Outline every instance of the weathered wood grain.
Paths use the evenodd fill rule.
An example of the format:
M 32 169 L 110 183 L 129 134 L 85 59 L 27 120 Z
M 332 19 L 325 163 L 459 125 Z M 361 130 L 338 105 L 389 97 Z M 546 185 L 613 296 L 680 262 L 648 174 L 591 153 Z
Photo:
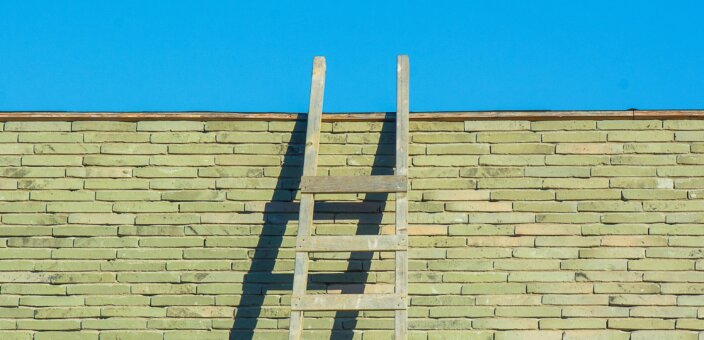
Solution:
M 324 57 L 315 57 L 313 66 L 308 121 L 307 126 L 303 176 L 315 176 L 317 165 L 324 90 L 326 66 Z M 295 259 L 293 291 L 292 296 L 299 297 L 305 295 L 307 283 L 309 257 L 307 252 L 296 252 Z M 310 236 L 313 219 L 314 198 L 312 194 L 302 194 L 299 213 L 299 225 L 297 235 L 297 241 Z M 301 340 L 303 327 L 303 311 L 291 311 L 289 340 Z
M 349 310 L 353 311 L 358 310 L 397 310 L 406 308 L 406 298 L 397 294 L 341 294 L 337 295 L 309 295 L 302 297 L 292 297 L 292 309 L 298 311 L 304 311 Z
M 384 251 L 407 250 L 408 240 L 407 235 L 358 235 L 356 236 L 313 236 L 302 239 L 300 243 L 297 243 L 297 250 L 317 252 L 336 252 L 359 251 Z
M 304 176 L 301 180 L 301 193 L 374 193 L 403 192 L 407 191 L 408 181 L 406 176 Z
M 407 56 L 403 55 L 398 57 L 397 66 L 397 102 L 396 125 L 396 175 L 406 177 L 408 173 L 409 109 L 409 80 L 410 76 L 409 61 Z M 408 295 L 408 253 L 406 249 L 397 251 L 395 255 L 395 293 L 404 298 Z M 395 227 L 396 235 L 400 237 L 406 237 L 407 233 L 407 225 L 408 201 L 407 192 L 397 192 L 395 202 L 396 206 Z M 407 339 L 407 310 L 404 304 L 404 308 L 400 309 L 395 312 L 395 333 L 394 337 L 396 340 Z

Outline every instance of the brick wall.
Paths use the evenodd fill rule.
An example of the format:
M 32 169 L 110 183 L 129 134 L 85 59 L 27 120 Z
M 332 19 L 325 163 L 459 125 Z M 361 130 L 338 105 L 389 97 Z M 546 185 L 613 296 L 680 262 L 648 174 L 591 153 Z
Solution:
M 233 328 L 232 339 L 286 339 L 287 334 L 297 212 L 296 200 L 305 122 L 248 121 L 0 122 L 0 337 L 4 339 L 228 339 Z M 410 215 L 410 324 L 412 339 L 697 339 L 704 322 L 704 200 L 704 120 L 561 120 L 533 121 L 411 122 Z M 340 122 L 323 124 L 320 175 L 391 174 L 394 156 L 392 123 Z M 393 255 L 388 252 L 314 255 L 309 290 L 329 293 L 386 292 L 393 288 Z M 320 197 L 330 201 L 316 205 L 316 234 L 392 233 L 393 194 L 345 194 Z M 309 313 L 305 339 L 329 338 L 331 328 L 336 339 L 390 339 L 393 320 L 384 312 Z

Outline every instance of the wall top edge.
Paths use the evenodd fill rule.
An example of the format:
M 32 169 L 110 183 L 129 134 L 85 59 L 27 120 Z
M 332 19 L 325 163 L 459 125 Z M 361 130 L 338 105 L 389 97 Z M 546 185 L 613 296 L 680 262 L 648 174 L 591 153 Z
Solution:
M 410 112 L 410 119 L 418 121 L 456 121 L 479 120 L 558 120 L 625 119 L 704 119 L 704 110 L 631 110 L 609 111 L 584 111 L 466 111 L 444 112 Z M 255 113 L 194 111 L 188 112 L 54 112 L 50 111 L 38 112 L 16 112 L 2 111 L 0 115 L 0 121 L 72 121 L 91 120 L 114 121 L 169 120 L 211 121 L 220 120 L 250 120 L 273 121 L 290 121 L 305 119 L 306 113 Z M 323 115 L 323 121 L 390 121 L 394 119 L 394 112 L 368 112 L 366 113 L 327 113 Z

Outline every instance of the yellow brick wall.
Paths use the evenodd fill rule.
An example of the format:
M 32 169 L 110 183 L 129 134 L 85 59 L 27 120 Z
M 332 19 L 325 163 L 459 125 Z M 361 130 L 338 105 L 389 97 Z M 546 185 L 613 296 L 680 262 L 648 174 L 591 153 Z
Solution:
M 297 213 L 297 189 L 301 172 L 305 122 L 248 121 L 0 122 L 0 339 L 287 339 Z M 410 335 L 415 340 L 463 339 L 696 339 L 704 326 L 704 176 L 704 120 L 561 120 L 533 121 L 411 122 L 410 165 Z M 394 127 L 392 122 L 324 122 L 318 175 L 381 175 L 394 173 Z M 332 293 L 387 292 L 393 288 L 393 255 L 389 253 L 335 253 L 313 255 L 310 291 Z M 314 233 L 321 235 L 392 233 L 393 194 L 318 195 Z M 390 339 L 394 320 L 385 312 L 308 313 L 305 339 L 363 339 Z

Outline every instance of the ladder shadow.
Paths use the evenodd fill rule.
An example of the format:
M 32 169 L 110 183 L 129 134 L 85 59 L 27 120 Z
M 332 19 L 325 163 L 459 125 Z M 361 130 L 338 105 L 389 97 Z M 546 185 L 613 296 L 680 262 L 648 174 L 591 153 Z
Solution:
M 303 142 L 292 138 L 283 156 L 282 169 L 277 181 L 276 189 L 280 193 L 273 195 L 272 200 L 266 204 L 263 213 L 265 221 L 256 247 L 251 258 L 251 264 L 243 279 L 241 297 L 235 311 L 234 320 L 230 333 L 230 340 L 254 340 L 256 331 L 275 330 L 282 319 L 280 316 L 272 316 L 273 323 L 263 325 L 258 329 L 262 317 L 265 304 L 272 307 L 281 306 L 280 302 L 267 301 L 267 297 L 271 292 L 273 296 L 281 295 L 283 291 L 291 292 L 293 285 L 293 272 L 282 273 L 275 265 L 283 243 L 287 224 L 291 221 L 297 222 L 299 202 L 292 202 L 298 190 L 298 184 L 302 175 Z M 378 234 L 381 230 L 382 213 L 385 209 L 389 193 L 367 194 L 362 201 L 352 202 L 316 202 L 314 219 L 323 217 L 328 218 L 335 212 L 343 212 L 347 215 L 360 213 L 364 215 L 364 221 L 358 224 L 356 235 Z M 308 286 L 319 288 L 319 283 L 334 281 L 334 276 L 354 275 L 356 281 L 365 282 L 369 276 L 367 271 L 371 266 L 374 252 L 352 252 L 345 272 L 333 274 L 315 273 L 309 275 Z M 359 312 L 335 312 L 331 339 L 352 339 L 358 322 Z M 371 168 L 371 175 L 393 175 L 393 159 L 390 166 L 385 162 L 384 137 L 381 137 Z M 293 134 L 305 132 L 306 120 L 295 120 Z M 393 131 L 395 122 L 387 120 L 382 125 L 381 132 L 383 136 Z M 294 239 L 296 235 L 287 235 Z M 342 293 L 352 293 L 347 290 Z
M 380 138 L 371 168 L 371 175 L 394 175 L 395 153 L 395 120 L 385 120 L 382 124 Z M 378 204 L 379 213 L 364 215 L 364 221 L 360 220 L 356 233 L 358 235 L 378 235 L 381 231 L 381 225 L 384 212 L 390 193 L 367 193 L 361 203 L 362 205 L 371 204 Z M 371 266 L 374 254 L 373 252 L 352 252 L 345 273 L 359 272 L 359 281 L 362 282 L 360 289 L 356 289 L 352 286 L 353 291 L 343 291 L 343 293 L 354 293 L 359 294 L 364 293 L 364 284 L 368 279 Z M 334 325 L 339 328 L 333 328 L 331 339 L 340 340 L 348 340 L 353 339 L 360 312 L 356 311 L 336 311 Z M 392 152 L 390 154 L 385 152 L 385 145 L 384 136 L 394 136 L 390 142 Z M 385 160 L 390 156 L 390 161 Z

